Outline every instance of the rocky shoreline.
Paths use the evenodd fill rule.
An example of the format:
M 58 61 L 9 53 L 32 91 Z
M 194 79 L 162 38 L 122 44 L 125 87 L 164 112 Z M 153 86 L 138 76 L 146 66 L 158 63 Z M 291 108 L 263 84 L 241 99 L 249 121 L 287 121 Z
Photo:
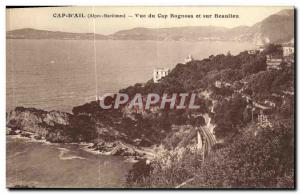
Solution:
M 116 141 L 110 142 L 101 141 L 96 143 L 84 142 L 78 142 L 62 143 L 65 144 L 76 144 L 83 145 L 83 150 L 92 154 L 101 155 L 119 156 L 123 157 L 126 161 L 131 162 L 136 162 L 140 160 L 146 159 L 150 159 L 153 157 L 153 153 L 149 150 L 151 149 L 145 150 L 132 145 L 126 144 L 120 141 Z M 13 130 L 10 128 L 6 128 L 6 135 L 14 138 L 21 139 L 29 140 L 33 142 L 52 144 L 53 142 L 48 141 L 45 137 L 41 136 L 41 135 L 26 131 L 17 130 Z

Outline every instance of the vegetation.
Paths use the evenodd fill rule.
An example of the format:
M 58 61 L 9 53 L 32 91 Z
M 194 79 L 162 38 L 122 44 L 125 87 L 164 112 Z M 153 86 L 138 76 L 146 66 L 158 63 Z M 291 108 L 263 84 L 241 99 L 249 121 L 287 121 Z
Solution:
M 148 110 L 142 114 L 132 110 L 126 111 L 122 109 L 101 109 L 96 101 L 72 108 L 73 114 L 64 114 L 56 113 L 57 117 L 52 115 L 45 111 L 33 109 L 15 108 L 17 112 L 30 111 L 35 117 L 28 119 L 31 128 L 37 125 L 36 130 L 40 131 L 48 130 L 46 139 L 55 142 L 77 142 L 81 141 L 92 142 L 100 138 L 105 141 L 121 140 L 132 145 L 139 141 L 139 146 L 157 146 L 157 156 L 149 165 L 144 159 L 134 165 L 127 178 L 128 185 L 134 187 L 175 187 L 187 180 L 193 180 L 184 186 L 193 187 L 294 187 L 294 125 L 294 97 L 293 93 L 294 81 L 294 67 L 283 66 L 280 71 L 276 70 L 266 71 L 266 55 L 282 56 L 282 48 L 277 45 L 269 45 L 264 52 L 253 54 L 242 52 L 236 56 L 223 54 L 209 57 L 200 61 L 193 61 L 186 64 L 178 64 L 169 74 L 158 83 L 149 80 L 145 85 L 139 84 L 120 90 L 123 93 L 127 93 L 131 97 L 138 93 L 144 94 L 153 93 L 161 94 L 165 93 L 194 92 L 199 94 L 206 93 L 206 97 L 197 100 L 197 104 L 201 105 L 201 109 L 189 110 L 173 110 L 165 109 L 152 112 Z M 209 155 L 203 161 L 203 154 L 195 149 L 197 132 L 197 128 L 203 127 L 207 124 L 205 120 L 206 116 L 211 117 L 211 124 L 215 125 L 214 134 L 218 140 L 224 140 L 224 142 L 215 145 Z M 271 125 L 265 129 L 255 124 L 251 110 L 253 104 L 252 100 L 259 103 L 268 100 L 277 103 L 272 109 L 270 119 Z M 13 131 L 24 127 L 24 122 L 12 118 L 7 124 Z M 214 87 L 216 81 L 223 82 L 221 87 Z M 63 124 L 56 118 L 60 117 L 68 121 Z M 50 121 L 44 122 L 43 118 L 50 117 Z M 22 119 L 24 115 L 20 114 Z
M 201 154 L 197 152 L 193 152 L 188 149 L 184 149 L 184 151 L 161 151 L 158 159 L 154 160 L 152 164 L 147 166 L 149 176 L 143 176 L 146 174 L 138 174 L 135 168 L 129 173 L 131 178 L 127 180 L 130 187 L 152 187 L 157 188 L 162 187 L 169 187 L 174 188 L 184 182 L 192 178 L 191 182 L 184 185 L 184 187 L 201 188 L 272 188 L 294 188 L 294 129 L 291 123 L 278 122 L 273 128 L 269 128 L 257 131 L 256 126 L 251 125 L 244 128 L 243 132 L 232 138 L 232 142 L 228 143 L 224 146 L 216 146 L 215 150 L 203 162 Z
M 207 187 L 211 188 L 213 187 L 256 188 L 260 188 L 269 187 L 273 188 L 278 187 L 282 188 L 285 187 L 289 188 L 294 187 L 294 135 L 293 133 L 294 129 L 290 124 L 289 126 L 279 122 L 275 127 L 262 130 L 255 136 L 253 135 L 252 131 L 258 129 L 252 128 L 234 138 L 232 143 L 226 147 L 215 152 L 203 165 L 195 174 L 197 178 L 189 186 Z
M 253 93 L 253 97 L 259 100 L 260 100 L 272 95 L 272 93 L 277 93 L 281 94 L 282 92 L 283 91 L 292 89 L 294 85 L 294 79 L 293 81 L 294 73 L 294 69 L 292 68 L 284 68 L 280 71 L 262 71 L 249 77 L 249 82 L 248 89 Z
M 128 185 L 134 187 L 175 187 L 188 180 L 193 180 L 186 183 L 183 187 L 222 188 L 266 188 L 285 187 L 294 188 L 294 128 L 293 124 L 294 118 L 294 95 L 285 95 L 283 91 L 293 91 L 294 83 L 294 71 L 293 67 L 282 66 L 282 70 L 266 71 L 266 55 L 282 57 L 282 48 L 277 45 L 269 45 L 264 52 L 257 54 L 250 54 L 243 52 L 236 56 L 228 55 L 211 56 L 201 61 L 192 61 L 186 65 L 178 64 L 174 70 L 157 85 L 150 81 L 143 87 L 131 87 L 121 91 L 128 92 L 132 95 L 138 92 L 146 93 L 150 91 L 159 93 L 184 91 L 191 92 L 208 90 L 212 92 L 210 100 L 206 100 L 207 107 L 211 105 L 212 99 L 216 101 L 213 114 L 208 108 L 202 113 L 207 113 L 213 118 L 213 122 L 216 126 L 214 130 L 216 138 L 226 140 L 221 144 L 216 144 L 207 158 L 203 162 L 202 154 L 192 149 L 190 145 L 195 143 L 196 132 L 192 129 L 186 129 L 181 133 L 173 129 L 164 138 L 161 142 L 161 148 L 158 152 L 160 156 L 154 160 L 148 168 L 147 176 L 141 176 L 135 173 L 135 168 L 129 173 L 132 178 L 128 179 Z M 270 119 L 272 123 L 271 127 L 263 128 L 253 123 L 251 112 L 247 106 L 253 103 L 246 100 L 245 95 L 258 102 L 269 100 L 276 102 L 276 106 L 273 110 Z M 191 117 L 182 117 L 182 124 L 188 124 L 195 127 Z M 230 85 L 219 88 L 212 86 L 217 80 Z
M 228 101 L 227 100 L 223 100 L 218 103 L 215 109 L 216 114 L 215 119 L 217 126 L 215 129 L 215 134 L 217 138 L 226 138 L 226 137 L 237 133 L 239 129 L 239 128 L 243 127 L 246 123 L 246 119 L 242 113 L 243 113 L 247 104 L 245 100 L 239 95 L 238 95 Z

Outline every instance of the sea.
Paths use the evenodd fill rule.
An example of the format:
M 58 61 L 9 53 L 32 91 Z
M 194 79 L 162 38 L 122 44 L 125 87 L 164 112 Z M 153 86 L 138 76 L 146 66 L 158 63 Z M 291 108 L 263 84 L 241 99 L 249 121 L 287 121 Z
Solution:
M 31 107 L 47 110 L 55 110 L 71 112 L 73 107 L 86 103 L 105 93 L 114 93 L 121 89 L 137 83 L 144 83 L 152 78 L 154 67 L 164 67 L 173 68 L 179 63 L 183 63 L 185 59 L 190 53 L 196 61 L 212 55 L 230 53 L 234 55 L 242 51 L 255 48 L 254 44 L 249 42 L 227 41 L 198 41 L 194 42 L 184 41 L 159 41 L 137 40 L 99 40 L 95 41 L 89 40 L 41 40 L 7 39 L 6 78 L 6 112 L 10 111 L 18 106 Z M 124 187 L 126 176 L 132 164 L 119 157 L 98 155 L 87 152 L 82 149 L 82 145 L 71 144 L 65 145 L 36 142 L 24 139 L 8 137 L 6 142 L 7 150 L 6 164 L 7 186 L 25 185 L 26 186 L 59 188 L 68 187 L 76 188 L 113 187 Z
M 132 165 L 132 163 L 117 156 L 110 156 L 95 154 L 85 151 L 87 145 L 73 144 L 53 144 L 45 142 L 39 142 L 24 138 L 12 137 L 7 137 L 6 144 L 6 179 L 7 187 L 17 187 L 15 186 L 38 188 L 121 188 L 126 186 L 126 176 Z

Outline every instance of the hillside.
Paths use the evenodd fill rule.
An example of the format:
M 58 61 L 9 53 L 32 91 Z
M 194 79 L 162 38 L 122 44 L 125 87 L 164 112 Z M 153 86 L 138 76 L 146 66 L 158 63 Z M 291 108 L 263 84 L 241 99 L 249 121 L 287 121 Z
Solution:
M 234 28 L 230 28 L 213 26 L 191 26 L 183 27 L 161 28 L 134 28 L 132 29 L 119 31 L 113 34 L 105 36 L 105 35 L 96 34 L 96 39 L 132 40 L 161 40 L 192 41 L 211 40 L 226 41 L 230 40 L 239 41 L 250 41 L 258 44 L 269 43 L 281 43 L 289 41 L 294 38 L 294 10 L 283 10 L 266 18 L 262 21 L 257 23 L 252 26 L 239 26 Z M 94 39 L 93 33 L 78 33 L 56 32 L 26 28 L 7 32 L 7 38 L 16 39 Z
M 187 27 L 165 28 L 156 29 L 144 28 L 136 28 L 128 30 L 121 31 L 114 33 L 111 37 L 115 39 L 125 39 L 148 40 L 204 40 L 208 39 L 215 40 L 219 40 L 223 39 L 224 36 L 228 29 L 223 27 L 207 26 L 200 26 L 196 27 Z
M 294 188 L 294 165 L 293 160 L 294 138 L 294 97 L 293 92 L 285 92 L 289 90 L 293 91 L 294 68 L 287 66 L 280 70 L 266 71 L 266 55 L 273 54 L 267 50 L 258 54 L 250 54 L 243 52 L 235 56 L 229 55 L 217 55 L 198 61 L 193 61 L 187 64 L 178 64 L 161 82 L 154 84 L 150 81 L 143 87 L 136 85 L 120 91 L 131 94 L 140 93 L 145 94 L 150 92 L 159 93 L 198 92 L 203 97 L 202 110 L 183 113 L 169 112 L 168 118 L 173 125 L 161 142 L 156 152 L 158 156 L 152 161 L 150 172 L 141 174 L 139 169 L 143 166 L 142 162 L 135 165 L 128 177 L 128 184 L 132 187 L 175 188 L 179 187 L 200 188 L 273 188 L 277 187 Z M 213 131 L 218 143 L 212 146 L 210 153 L 206 155 L 200 150 L 195 150 L 196 140 L 196 131 L 203 128 L 209 128 L 207 119 L 200 119 L 209 116 L 213 125 Z M 266 112 L 269 124 L 260 124 L 259 119 L 260 111 L 256 106 L 265 107 L 268 100 L 276 104 Z M 226 85 L 220 88 L 215 86 L 216 81 L 222 81 Z M 196 118 L 196 125 L 193 119 L 193 115 L 202 115 Z M 179 126 L 179 130 L 173 126 Z
M 289 41 L 294 38 L 294 11 L 292 10 L 283 10 L 279 12 L 268 17 L 267 18 L 251 27 L 248 32 L 249 36 L 249 38 L 251 38 L 256 41 L 268 41 L 274 43 L 280 43 Z
M 280 43 L 290 41 L 294 36 L 294 10 L 283 10 L 279 12 L 268 17 L 262 21 L 257 23 L 252 26 L 239 26 L 234 28 L 230 28 L 211 26 L 182 27 L 174 28 L 163 28 L 159 29 L 141 28 L 136 28 L 117 32 L 110 36 L 114 39 L 121 39 L 152 40 L 187 40 L 191 41 L 204 40 L 234 40 L 251 41 L 257 43 L 266 43 L 270 42 L 275 43 Z
M 72 114 L 55 111 L 45 111 L 32 108 L 18 107 L 7 114 L 7 134 L 46 140 L 55 143 L 73 143 L 88 142 L 93 144 L 87 148 L 94 152 L 129 157 L 139 160 L 128 174 L 127 182 L 129 187 L 175 187 L 188 180 L 193 180 L 184 186 L 216 188 L 249 187 L 253 188 L 262 187 L 266 188 L 283 187 L 294 188 L 294 165 L 293 160 L 294 138 L 294 71 L 293 66 L 283 66 L 281 70 L 266 71 L 266 55 L 279 51 L 267 47 L 264 52 L 254 54 L 250 54 L 246 51 L 235 56 L 221 54 L 200 60 L 195 60 L 185 64 L 179 64 L 165 77 L 158 83 L 153 83 L 150 79 L 145 85 L 137 84 L 120 90 L 121 93 L 127 93 L 131 97 L 137 93 L 144 95 L 151 93 L 177 93 L 181 92 L 196 93 L 201 97 L 197 103 L 201 104 L 200 109 L 161 109 L 140 113 L 122 108 L 116 109 L 101 109 L 96 101 L 73 107 Z M 203 129 L 200 133 L 208 135 L 207 131 L 211 131 L 210 135 L 215 137 L 217 141 L 212 145 L 206 144 L 211 151 L 201 152 L 196 147 L 198 129 Z M 269 125 L 260 124 L 259 120 L 260 110 L 256 108 L 258 103 L 264 106 L 266 101 L 273 101 L 276 105 L 267 111 Z M 222 87 L 215 86 L 216 80 L 227 84 Z M 146 163 L 144 159 L 151 159 L 151 165 Z M 146 150 L 151 150 L 151 158 Z M 281 47 L 275 47 L 282 52 Z M 203 142 L 209 142 L 207 137 Z

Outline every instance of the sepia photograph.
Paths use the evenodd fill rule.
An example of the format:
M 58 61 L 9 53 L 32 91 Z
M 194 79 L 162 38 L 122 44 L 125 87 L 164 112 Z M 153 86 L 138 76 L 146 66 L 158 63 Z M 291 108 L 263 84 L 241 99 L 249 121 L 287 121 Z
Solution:
M 191 189 L 296 189 L 295 138 L 295 79 L 295 28 L 296 12 L 294 6 L 92 6 L 14 7 L 6 6 L 6 14 L 6 188 L 13 189 L 176 189 L 182 190 Z

